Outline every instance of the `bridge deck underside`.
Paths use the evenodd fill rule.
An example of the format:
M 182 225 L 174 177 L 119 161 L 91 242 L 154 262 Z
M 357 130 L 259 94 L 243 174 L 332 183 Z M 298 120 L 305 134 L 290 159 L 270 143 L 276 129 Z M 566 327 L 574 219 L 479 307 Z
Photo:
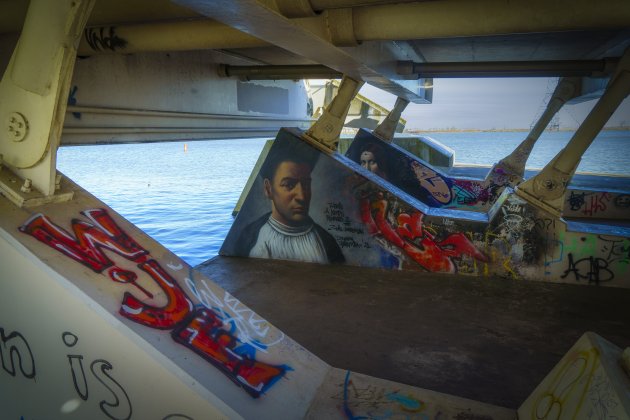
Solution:
M 594 331 L 622 348 L 630 346 L 630 320 L 627 315 L 630 304 L 630 289 L 521 281 L 507 279 L 392 271 L 345 266 L 335 266 L 218 256 L 196 267 L 228 291 L 306 348 L 333 366 L 437 391 L 516 409 L 585 331 Z

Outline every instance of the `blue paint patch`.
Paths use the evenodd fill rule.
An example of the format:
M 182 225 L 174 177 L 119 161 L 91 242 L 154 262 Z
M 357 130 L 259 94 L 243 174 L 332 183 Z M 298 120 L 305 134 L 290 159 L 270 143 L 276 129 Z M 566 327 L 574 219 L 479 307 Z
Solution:
M 384 396 L 391 401 L 396 402 L 402 406 L 403 410 L 412 411 L 418 411 L 422 408 L 423 404 L 422 402 L 410 396 L 401 395 L 396 392 L 390 393 Z
M 348 370 L 346 374 L 344 382 L 343 401 L 343 409 L 344 413 L 348 419 L 353 420 L 357 420 L 366 419 L 368 418 L 363 416 L 355 417 L 348 405 L 348 390 L 349 380 L 351 372 Z

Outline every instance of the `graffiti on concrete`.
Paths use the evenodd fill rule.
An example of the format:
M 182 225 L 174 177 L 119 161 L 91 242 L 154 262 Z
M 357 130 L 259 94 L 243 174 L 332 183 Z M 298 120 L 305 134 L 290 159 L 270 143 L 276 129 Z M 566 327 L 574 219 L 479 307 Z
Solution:
M 113 366 L 109 361 L 102 359 L 96 359 L 90 365 L 90 371 L 94 377 L 103 387 L 109 391 L 112 401 L 104 400 L 99 401 L 99 406 L 101 410 L 107 417 L 117 420 L 128 420 L 132 414 L 132 404 L 127 392 L 124 388 L 112 375 Z M 79 354 L 67 354 L 68 359 L 75 391 L 82 400 L 87 401 L 89 397 L 88 381 L 86 375 L 86 370 L 83 364 L 84 356 Z M 78 336 L 71 332 L 66 331 L 62 335 L 62 340 L 66 347 L 73 349 L 78 342 Z
M 404 392 L 369 383 L 363 383 L 360 379 L 357 384 L 351 377 L 351 372 L 347 371 L 339 393 L 332 398 L 339 401 L 343 412 L 347 419 L 392 419 L 423 420 L 431 418 L 432 410 L 427 410 L 427 404 L 411 392 Z
M 624 278 L 630 269 L 630 239 L 612 236 L 569 232 L 561 232 L 557 239 L 550 239 L 547 246 L 548 250 L 545 255 L 546 276 L 557 272 L 561 280 L 572 280 L 578 283 L 593 284 L 597 285 L 603 283 L 610 282 L 620 277 Z
M 19 374 L 29 379 L 35 379 L 36 374 L 35 361 L 34 357 L 28 342 L 24 336 L 19 331 L 13 331 L 8 334 L 6 334 L 4 329 L 0 327 L 0 359 L 3 370 L 13 377 Z
M 246 354 L 237 352 L 238 341 L 234 335 L 224 328 L 224 324 L 214 312 L 206 308 L 202 308 L 195 311 L 190 321 L 181 325 L 174 330 L 172 335 L 174 340 L 188 347 L 220 369 L 230 378 L 245 389 L 252 397 L 257 397 L 283 376 L 288 368 L 284 366 L 276 366 L 257 361 Z
M 598 284 L 602 282 L 606 282 L 614 279 L 614 273 L 608 266 L 608 262 L 602 258 L 594 258 L 593 256 L 582 258 L 574 262 L 574 257 L 572 253 L 568 253 L 568 266 L 561 277 L 563 279 L 572 274 L 576 281 L 586 280 L 590 283 Z
M 131 418 L 132 414 L 132 406 L 128 395 L 124 388 L 114 379 L 110 373 L 113 368 L 111 363 L 102 359 L 96 359 L 90 365 L 90 370 L 92 374 L 111 394 L 113 401 L 103 400 L 99 402 L 100 409 L 110 418 L 116 420 L 127 420 Z
M 246 354 L 253 358 L 257 351 L 266 352 L 271 348 L 284 340 L 285 336 L 282 332 L 272 329 L 269 323 L 244 305 L 227 291 L 223 291 L 223 299 L 216 295 L 203 278 L 198 282 L 199 288 L 192 279 L 193 275 L 192 269 L 190 275 L 185 280 L 188 289 L 201 303 L 206 308 L 211 310 L 221 319 L 223 326 L 238 340 L 238 346 L 234 351 L 239 354 Z
M 160 287 L 167 297 L 167 304 L 162 307 L 151 306 L 127 291 L 124 295 L 120 311 L 121 315 L 134 321 L 153 328 L 170 329 L 182 321 L 192 309 L 192 304 L 178 284 L 155 260 L 150 257 L 149 253 L 123 231 L 107 213 L 104 209 L 93 209 L 82 212 L 92 223 L 76 219 L 71 221 L 74 237 L 41 214 L 37 214 L 20 227 L 20 231 L 34 237 L 49 246 L 99 273 L 106 270 L 111 280 L 121 283 L 127 283 L 137 287 L 148 299 L 154 296 L 137 283 L 138 276 L 135 272 L 123 269 L 115 265 L 103 251 L 109 250 L 137 264 L 138 268 L 148 274 Z
M 372 143 L 355 138 L 346 156 L 321 154 L 313 171 L 312 194 L 309 217 L 330 235 L 342 250 L 345 262 L 353 265 L 397 269 L 423 269 L 428 271 L 504 277 L 515 279 L 543 279 L 549 281 L 630 287 L 629 265 L 623 251 L 629 247 L 628 230 L 619 230 L 607 241 L 597 234 L 607 230 L 597 229 L 580 234 L 571 231 L 580 227 L 576 224 L 569 230 L 565 219 L 553 216 L 519 197 L 509 186 L 516 182 L 515 176 L 498 166 L 494 167 L 485 181 L 450 178 L 417 160 L 405 152 L 380 141 L 380 147 L 365 146 Z M 248 256 L 239 249 L 249 225 L 258 218 L 269 200 L 263 193 L 261 182 L 258 187 L 252 188 L 221 250 L 222 255 Z M 626 200 L 612 193 L 575 191 L 573 201 L 582 217 L 598 217 L 620 207 L 626 204 Z M 300 153 L 310 145 L 300 138 L 297 132 L 281 130 L 272 148 L 286 148 Z M 369 173 L 357 165 L 362 161 L 363 166 Z M 586 237 L 583 242 L 576 235 Z
M 123 317 L 150 328 L 170 330 L 174 340 L 200 355 L 222 370 L 229 377 L 254 397 L 258 397 L 267 390 L 290 369 L 286 366 L 270 365 L 255 359 L 251 353 L 239 354 L 234 351 L 238 339 L 230 324 L 224 324 L 212 309 L 195 310 L 192 302 L 178 283 L 155 259 L 119 226 L 104 209 L 92 209 L 81 212 L 90 222 L 77 219 L 71 221 L 74 236 L 57 225 L 44 215 L 38 213 L 28 220 L 18 229 L 98 273 L 106 271 L 111 281 L 133 286 L 141 293 L 140 297 L 125 290 L 119 312 Z M 110 251 L 136 264 L 139 270 L 148 275 L 161 290 L 166 298 L 166 304 L 158 307 L 147 302 L 154 296 L 137 283 L 138 273 L 120 268 L 105 254 L 104 250 Z M 100 375 L 108 378 L 107 371 L 112 368 L 103 362 L 97 367 Z M 88 395 L 77 375 L 75 384 L 79 395 Z M 70 365 L 79 366 L 81 358 L 73 358 Z M 67 345 L 73 341 L 69 335 L 63 340 Z M 103 384 L 109 383 L 113 387 L 111 379 L 103 379 Z M 96 369 L 94 363 L 90 366 L 94 373 Z
M 599 364 L 599 351 L 595 348 L 573 353 L 568 358 L 559 368 L 559 370 L 552 381 L 545 381 L 547 388 L 539 390 L 533 409 L 537 419 L 553 419 L 564 413 L 573 418 L 580 417 L 578 412 L 583 404 L 575 404 L 575 401 L 582 401 L 587 395 L 591 382 Z M 568 410 L 575 410 L 573 414 Z
M 630 206 L 630 194 L 615 192 L 584 190 L 570 190 L 566 193 L 563 214 L 564 216 L 589 219 L 590 218 L 626 219 L 628 210 Z
M 481 261 L 486 261 L 487 257 L 461 232 L 451 233 L 439 239 L 433 234 L 423 228 L 423 222 L 424 214 L 418 211 L 411 213 L 400 212 L 395 215 L 390 213 L 392 209 L 387 199 L 380 197 L 363 197 L 360 205 L 362 219 L 371 235 L 379 235 L 391 244 L 403 250 L 405 254 L 428 271 L 437 272 L 447 272 L 452 273 L 456 272 L 456 265 L 453 261 L 465 255 Z M 390 220 L 397 220 L 394 225 Z
M 74 386 L 75 390 L 81 399 L 85 401 L 88 399 L 89 395 L 88 385 L 85 370 L 83 364 L 83 356 L 78 354 L 69 354 L 67 355 L 70 366 Z M 62 335 L 62 340 L 66 347 L 71 348 L 75 346 L 78 341 L 78 337 L 74 334 L 70 332 L 64 332 Z
M 602 214 L 607 210 L 611 197 L 610 193 L 604 192 L 598 193 L 588 192 L 581 192 L 571 191 L 567 198 L 567 204 L 572 211 L 579 212 L 585 216 L 596 216 Z

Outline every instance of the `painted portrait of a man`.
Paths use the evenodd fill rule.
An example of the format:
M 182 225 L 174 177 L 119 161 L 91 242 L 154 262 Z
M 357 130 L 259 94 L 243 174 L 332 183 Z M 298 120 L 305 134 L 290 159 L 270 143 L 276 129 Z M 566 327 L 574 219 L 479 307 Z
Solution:
M 262 182 L 264 195 L 270 203 L 271 211 L 266 213 L 245 227 L 238 237 L 235 249 L 237 255 L 259 258 L 268 258 L 321 263 L 343 263 L 345 259 L 335 239 L 323 228 L 312 220 L 309 214 L 312 193 L 311 186 L 312 180 L 311 175 L 318 158 L 318 151 L 298 140 L 273 145 L 259 173 Z

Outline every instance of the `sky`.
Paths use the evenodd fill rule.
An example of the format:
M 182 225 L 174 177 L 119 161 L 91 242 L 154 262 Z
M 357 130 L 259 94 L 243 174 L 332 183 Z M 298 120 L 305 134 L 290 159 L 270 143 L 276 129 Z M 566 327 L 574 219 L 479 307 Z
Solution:
M 409 104 L 401 116 L 407 120 L 406 129 L 428 130 L 447 129 L 451 128 L 464 129 L 529 129 L 544 109 L 548 97 L 553 91 L 557 82 L 557 78 L 473 78 L 463 79 L 442 78 L 434 80 L 433 104 Z M 596 101 L 590 101 L 579 104 L 565 105 L 558 114 L 561 128 L 575 129 L 583 120 L 594 105 Z M 369 85 L 364 85 L 360 93 L 390 110 L 395 102 L 395 96 Z M 630 98 L 627 98 L 608 121 L 608 126 L 630 126 Z

